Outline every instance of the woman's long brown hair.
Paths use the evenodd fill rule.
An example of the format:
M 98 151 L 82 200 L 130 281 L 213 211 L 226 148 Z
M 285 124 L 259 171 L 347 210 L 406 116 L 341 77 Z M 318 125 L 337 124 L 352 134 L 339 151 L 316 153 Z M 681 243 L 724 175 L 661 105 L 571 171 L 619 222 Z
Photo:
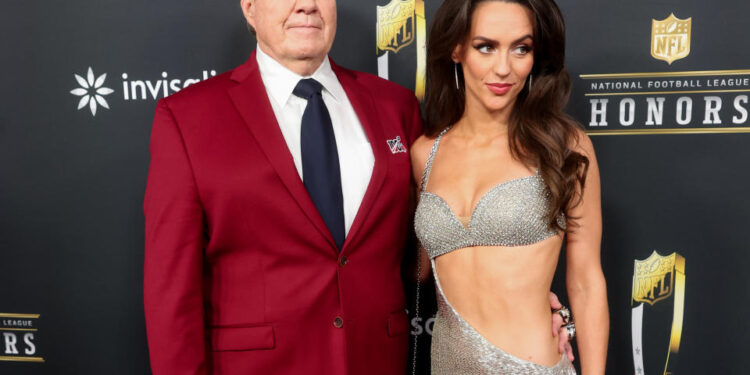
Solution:
M 493 0 L 520 4 L 530 9 L 534 16 L 534 65 L 532 69 L 533 83 L 530 90 L 528 85 L 518 94 L 509 122 L 509 144 L 513 157 L 530 166 L 537 166 L 550 192 L 550 211 L 547 218 L 551 227 L 564 230 L 556 218 L 581 202 L 589 161 L 586 156 L 571 149 L 571 145 L 577 144 L 580 125 L 563 111 L 570 95 L 570 78 L 564 65 L 565 53 L 565 28 L 562 14 L 553 0 Z M 433 136 L 460 120 L 464 113 L 466 100 L 461 67 L 458 66 L 459 89 L 456 87 L 455 66 L 451 56 L 456 46 L 464 44 L 470 31 L 472 14 L 478 3 L 491 0 L 446 0 L 437 12 L 430 28 L 427 50 L 427 87 L 425 101 L 426 120 L 425 131 L 428 136 Z

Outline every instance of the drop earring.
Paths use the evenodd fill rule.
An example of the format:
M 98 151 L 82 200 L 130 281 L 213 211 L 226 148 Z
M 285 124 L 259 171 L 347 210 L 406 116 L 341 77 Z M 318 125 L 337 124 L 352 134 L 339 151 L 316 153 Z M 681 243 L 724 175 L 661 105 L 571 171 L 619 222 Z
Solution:
M 454 72 L 456 87 L 456 89 L 460 91 L 458 75 L 457 70 L 458 63 L 454 63 Z
M 531 74 L 529 74 L 529 81 L 528 90 L 530 91 L 532 87 L 533 77 L 533 75 Z

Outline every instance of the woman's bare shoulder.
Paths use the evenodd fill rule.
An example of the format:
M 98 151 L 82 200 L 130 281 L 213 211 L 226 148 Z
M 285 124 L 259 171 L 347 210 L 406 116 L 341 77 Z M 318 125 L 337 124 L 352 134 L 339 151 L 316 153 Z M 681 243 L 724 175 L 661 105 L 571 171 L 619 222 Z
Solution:
M 595 156 L 594 147 L 592 142 L 590 138 L 583 129 L 576 129 L 575 134 L 570 145 L 570 149 L 574 151 L 582 154 L 590 158 Z
M 436 137 L 429 137 L 425 135 L 422 135 L 412 143 L 410 150 L 410 154 L 412 169 L 415 181 L 419 183 L 432 147 Z
M 425 161 L 428 157 L 430 151 L 435 139 L 434 137 L 429 137 L 423 134 L 416 139 L 411 146 L 411 155 L 412 161 L 415 161 L 415 158 Z

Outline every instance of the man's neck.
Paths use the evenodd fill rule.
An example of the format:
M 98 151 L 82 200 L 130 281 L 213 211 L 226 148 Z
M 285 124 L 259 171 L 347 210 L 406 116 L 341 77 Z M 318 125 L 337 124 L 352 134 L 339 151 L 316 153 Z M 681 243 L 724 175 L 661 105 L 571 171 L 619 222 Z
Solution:
M 321 65 L 325 59 L 326 55 L 300 59 L 282 59 L 269 53 L 270 48 L 264 47 L 259 42 L 258 46 L 263 53 L 290 71 L 301 76 L 306 77 L 312 76 Z

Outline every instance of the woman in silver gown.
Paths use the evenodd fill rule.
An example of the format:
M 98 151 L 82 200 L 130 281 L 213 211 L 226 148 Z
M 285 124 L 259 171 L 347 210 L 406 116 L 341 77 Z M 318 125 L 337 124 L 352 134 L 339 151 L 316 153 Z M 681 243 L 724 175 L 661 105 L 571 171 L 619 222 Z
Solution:
M 415 178 L 419 183 L 419 200 L 415 217 L 415 231 L 431 263 L 437 289 L 438 309 L 434 327 L 431 355 L 432 374 L 576 374 L 567 356 L 558 354 L 557 341 L 549 331 L 551 313 L 547 297 L 564 240 L 566 245 L 567 287 L 573 313 L 577 318 L 578 346 L 583 374 L 604 374 L 609 325 L 605 282 L 600 263 L 601 218 L 599 174 L 592 144 L 579 125 L 562 112 L 570 90 L 570 79 L 564 67 L 565 33 L 562 15 L 553 0 L 446 0 L 436 14 L 429 34 L 426 109 L 426 134 L 413 143 L 411 152 Z

